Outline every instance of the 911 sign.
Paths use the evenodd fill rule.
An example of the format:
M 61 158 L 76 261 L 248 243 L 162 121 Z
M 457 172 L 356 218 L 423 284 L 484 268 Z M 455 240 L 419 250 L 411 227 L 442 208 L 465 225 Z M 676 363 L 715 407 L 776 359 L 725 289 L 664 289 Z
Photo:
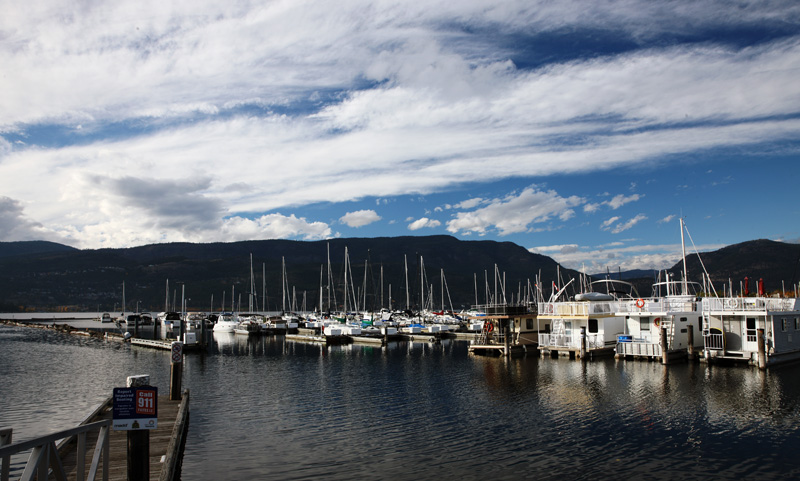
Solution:
M 158 398 L 157 387 L 151 386 L 140 386 L 142 387 L 114 388 L 113 393 L 113 415 L 112 430 L 144 430 L 157 428 L 157 402 Z
M 136 404 L 135 411 L 138 416 L 156 416 L 156 395 L 154 390 L 138 389 L 135 394 L 136 398 Z

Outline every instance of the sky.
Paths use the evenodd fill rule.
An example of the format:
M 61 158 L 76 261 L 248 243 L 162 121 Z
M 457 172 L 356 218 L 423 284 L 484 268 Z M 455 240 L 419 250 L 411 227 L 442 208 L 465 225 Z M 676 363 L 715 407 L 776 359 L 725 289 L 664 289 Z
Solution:
M 0 1 L 0 241 L 47 240 L 85 249 L 126 247 L 165 242 L 229 242 L 258 239 L 314 240 L 358 237 L 451 235 L 460 239 L 509 241 L 588 273 L 670 267 L 681 257 L 680 217 L 688 226 L 687 251 L 707 251 L 753 239 L 800 241 L 800 4 L 796 0 L 722 1 L 581 0 L 437 1 L 147 1 L 40 0 L 35 2 Z

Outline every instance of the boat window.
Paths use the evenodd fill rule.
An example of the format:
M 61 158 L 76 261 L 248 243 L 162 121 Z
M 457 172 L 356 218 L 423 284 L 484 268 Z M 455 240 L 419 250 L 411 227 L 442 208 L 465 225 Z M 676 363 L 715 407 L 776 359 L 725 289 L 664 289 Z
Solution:
M 550 333 L 550 324 L 545 324 L 544 327 L 544 332 L 546 333 Z
M 591 317 L 588 321 L 588 332 L 591 333 L 597 333 L 598 331 L 598 320 L 596 319 L 591 319 Z
M 640 330 L 643 331 L 649 331 L 650 329 L 650 318 L 648 317 L 641 317 L 640 320 Z
M 526 319 L 526 329 L 529 330 L 533 330 L 533 319 L 529 318 L 530 319 Z
M 800 330 L 800 318 L 795 318 L 794 320 L 795 330 Z
M 756 319 L 754 318 L 747 318 L 746 321 L 746 328 L 749 330 L 755 330 L 756 328 Z
M 782 331 L 784 332 L 788 331 L 789 319 L 785 318 L 783 318 L 782 321 Z
M 686 317 L 681 317 L 680 320 L 680 322 L 687 322 L 688 318 Z

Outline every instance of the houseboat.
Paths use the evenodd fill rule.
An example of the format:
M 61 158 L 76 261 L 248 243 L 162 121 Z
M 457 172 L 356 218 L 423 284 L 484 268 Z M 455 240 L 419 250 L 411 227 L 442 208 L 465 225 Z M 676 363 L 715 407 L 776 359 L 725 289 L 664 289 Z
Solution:
M 692 355 L 701 351 L 703 347 L 701 302 L 698 296 L 701 290 L 700 284 L 694 282 L 669 280 L 653 284 L 652 297 L 632 299 L 619 302 L 618 314 L 624 317 L 624 333 L 618 337 L 615 357 L 624 359 L 637 358 L 667 362 Z M 664 346 L 667 351 L 664 357 Z
M 776 364 L 800 359 L 800 304 L 796 298 L 779 298 L 765 297 L 760 293 L 760 297 L 718 297 L 704 298 L 702 302 L 704 359 L 710 362 L 727 360 L 744 362 L 764 368 Z
M 477 354 L 500 354 L 506 356 L 535 352 L 538 340 L 538 332 L 536 322 L 536 311 L 524 305 L 498 305 L 494 306 L 485 306 L 483 315 L 478 318 L 483 325 L 470 343 L 469 352 Z
M 613 355 L 619 336 L 624 334 L 625 316 L 620 314 L 620 304 L 640 299 L 638 293 L 631 283 L 619 280 L 604 279 L 592 282 L 570 300 L 559 301 L 569 283 L 551 297 L 551 301 L 540 303 L 538 315 L 538 347 L 541 355 L 555 357 L 562 355 L 577 358 L 585 357 L 589 359 L 604 355 Z

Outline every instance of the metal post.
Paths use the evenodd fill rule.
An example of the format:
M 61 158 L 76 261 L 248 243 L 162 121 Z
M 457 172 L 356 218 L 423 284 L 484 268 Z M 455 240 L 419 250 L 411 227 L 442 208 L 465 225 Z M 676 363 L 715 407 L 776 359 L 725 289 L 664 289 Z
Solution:
M 181 342 L 172 342 L 171 347 L 170 381 L 170 389 L 169 400 L 181 400 L 182 368 L 182 363 L 183 353 L 182 355 L 183 345 Z
M 582 360 L 585 359 L 586 351 L 586 327 L 581 327 L 580 330 L 580 357 Z
M 660 344 L 662 352 L 662 364 L 669 364 L 668 346 L 667 337 L 667 328 L 662 326 L 661 331 L 661 335 Z
M 766 353 L 765 338 L 765 334 L 764 329 L 757 329 L 757 340 L 758 362 L 758 368 L 763 370 L 767 368 Z
M 128 481 L 149 481 L 150 468 L 149 461 L 149 446 L 150 435 L 149 430 L 131 430 L 127 431 L 127 477 Z M 148 386 L 150 383 L 150 375 L 141 375 L 127 377 L 127 387 L 133 387 Z
M 503 325 L 504 339 L 504 352 L 505 356 L 510 356 L 510 319 L 506 319 L 504 320 L 500 320 L 501 325 Z

